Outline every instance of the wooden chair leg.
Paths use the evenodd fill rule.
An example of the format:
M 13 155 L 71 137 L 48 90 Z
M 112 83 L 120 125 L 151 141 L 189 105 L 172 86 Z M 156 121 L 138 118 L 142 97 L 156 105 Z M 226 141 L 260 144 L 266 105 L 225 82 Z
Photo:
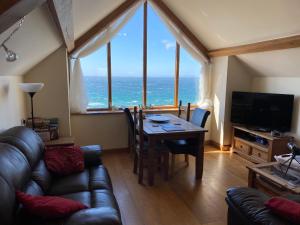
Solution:
M 163 167 L 164 179 L 167 180 L 168 180 L 169 172 L 169 153 L 167 150 L 163 155 L 164 159 L 163 158 L 164 167 L 163 165 L 164 169 Z
M 187 154 L 185 154 L 185 161 L 187 165 L 188 167 L 189 165 L 189 155 Z
M 139 163 L 138 178 L 138 183 L 141 184 L 143 183 L 143 179 L 144 165 L 144 160 L 142 154 L 140 156 Z
M 137 174 L 138 166 L 138 156 L 136 152 L 134 154 L 134 162 L 133 173 Z
M 175 168 L 175 154 L 172 154 L 171 159 L 171 176 L 173 176 Z

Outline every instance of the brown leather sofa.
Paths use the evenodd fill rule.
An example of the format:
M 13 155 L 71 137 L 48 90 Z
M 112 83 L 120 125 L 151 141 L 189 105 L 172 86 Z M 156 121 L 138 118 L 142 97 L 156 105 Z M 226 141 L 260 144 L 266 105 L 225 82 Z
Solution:
M 112 184 L 106 168 L 102 165 L 100 156 L 102 149 L 98 146 L 90 146 L 82 147 L 82 151 L 84 152 L 85 168 L 83 172 L 63 177 L 56 177 L 50 174 L 46 167 L 43 159 L 44 145 L 42 141 L 38 135 L 30 129 L 23 127 L 14 127 L 0 134 L 0 224 L 5 225 L 20 224 L 24 225 L 28 224 L 32 225 L 37 224 L 41 225 L 45 224 L 74 225 L 122 225 L 119 208 L 113 193 Z M 53 195 L 79 201 L 90 207 L 90 208 L 79 211 L 64 219 L 46 221 L 41 219 L 31 217 L 25 213 L 21 206 L 16 202 L 15 195 L 15 190 L 20 190 L 33 195 Z
M 245 187 L 240 187 L 238 188 L 231 188 L 227 190 L 227 194 L 226 201 L 228 205 L 228 225 L 294 225 L 294 224 L 272 213 L 269 209 L 265 207 L 264 203 L 272 197 L 267 195 L 256 189 L 249 188 Z M 290 200 L 300 203 L 300 196 L 298 195 L 289 194 L 284 197 Z

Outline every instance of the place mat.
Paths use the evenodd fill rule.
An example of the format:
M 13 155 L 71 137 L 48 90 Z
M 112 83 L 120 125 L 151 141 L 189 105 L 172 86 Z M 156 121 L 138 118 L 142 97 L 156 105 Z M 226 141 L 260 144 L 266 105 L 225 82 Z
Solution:
M 167 125 L 162 125 L 161 128 L 166 131 L 184 131 L 185 129 L 180 126 L 171 124 L 165 124 Z

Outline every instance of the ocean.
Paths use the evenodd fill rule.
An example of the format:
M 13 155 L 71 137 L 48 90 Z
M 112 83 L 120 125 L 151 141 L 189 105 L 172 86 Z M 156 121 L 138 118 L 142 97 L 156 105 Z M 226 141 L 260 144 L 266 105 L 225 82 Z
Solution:
M 112 105 L 116 107 L 135 106 L 142 104 L 142 77 L 119 77 L 112 77 Z M 174 77 L 152 77 L 150 75 L 147 79 L 147 106 L 174 105 Z M 88 108 L 108 108 L 108 86 L 106 77 L 96 76 L 84 76 L 85 86 L 87 91 L 88 101 Z M 180 77 L 179 82 L 179 100 L 182 100 L 183 104 L 187 104 L 188 102 L 195 103 L 198 101 L 199 91 L 199 78 L 191 77 Z

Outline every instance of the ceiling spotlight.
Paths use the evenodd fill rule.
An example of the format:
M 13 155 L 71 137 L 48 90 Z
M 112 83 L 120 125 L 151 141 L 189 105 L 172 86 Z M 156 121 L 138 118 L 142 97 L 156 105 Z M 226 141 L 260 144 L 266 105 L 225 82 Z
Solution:
M 18 59 L 18 55 L 13 51 L 7 48 L 6 43 L 6 42 L 10 40 L 14 34 L 14 33 L 18 31 L 22 25 L 24 21 L 24 17 L 19 21 L 18 25 L 10 34 L 0 45 L 0 49 L 2 47 L 4 49 L 6 57 L 6 61 L 9 62 L 13 62 L 17 60 Z
M 6 61 L 9 62 L 13 62 L 17 60 L 18 59 L 18 55 L 14 52 L 13 51 L 8 49 L 4 44 L 0 45 L 4 48 L 6 55 Z

